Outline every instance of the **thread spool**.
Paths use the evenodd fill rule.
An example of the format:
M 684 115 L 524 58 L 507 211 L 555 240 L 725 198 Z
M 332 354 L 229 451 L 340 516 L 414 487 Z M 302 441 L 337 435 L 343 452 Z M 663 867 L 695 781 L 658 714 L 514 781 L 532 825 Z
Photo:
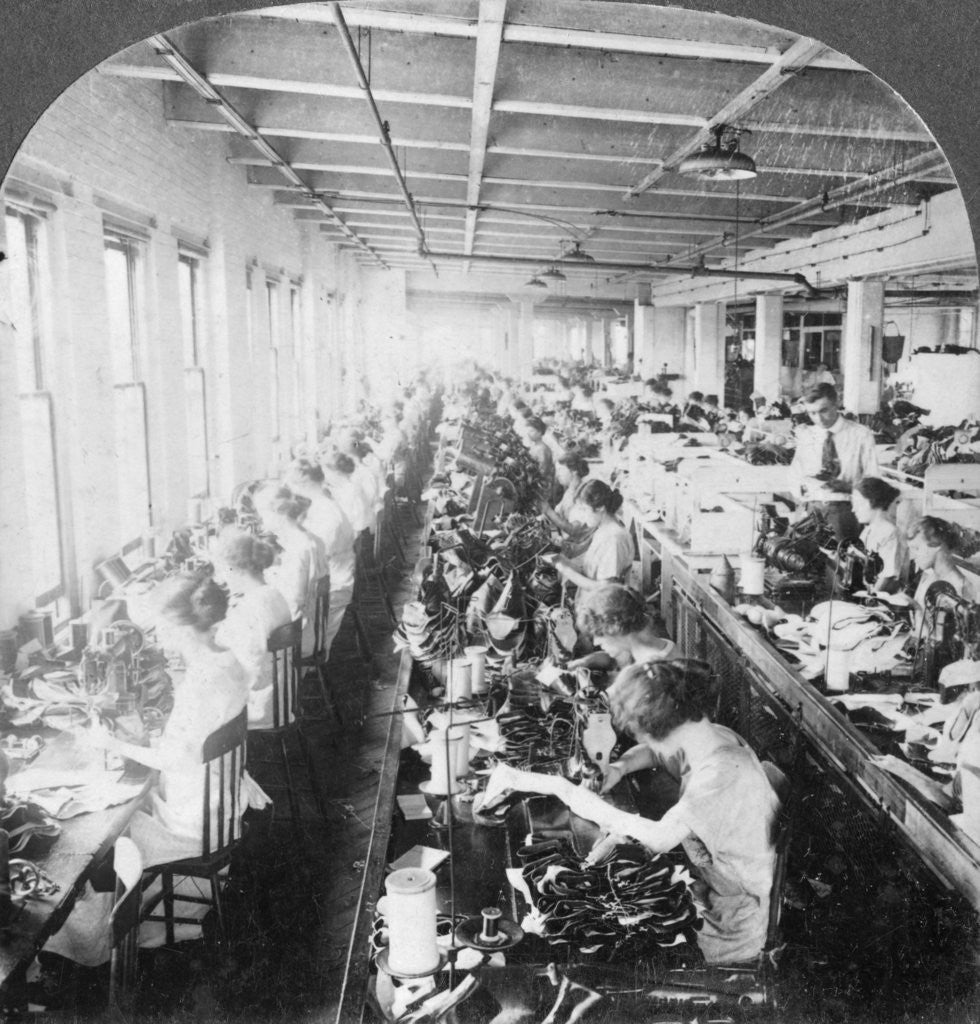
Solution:
M 19 620 L 22 633 L 26 642 L 35 638 L 40 644 L 42 648 L 50 647 L 54 642 L 53 615 L 49 612 L 32 611 L 21 615 Z
M 87 621 L 83 619 L 73 619 L 70 623 L 70 630 L 72 650 L 80 656 L 81 652 L 85 650 L 89 643 L 89 626 Z
M 501 911 L 496 907 L 486 907 L 481 910 L 481 916 L 483 922 L 479 938 L 484 942 L 488 944 L 492 944 L 500 940 L 501 937 L 498 929 L 499 921 L 502 915 Z
M 765 559 L 747 552 L 740 555 L 740 565 L 741 571 L 739 588 L 744 595 L 757 596 L 764 594 L 764 581 Z
M 15 670 L 19 645 L 16 630 L 7 629 L 0 631 L 0 670 L 5 674 L 12 674 Z
M 462 700 L 469 700 L 472 695 L 472 671 L 470 661 L 466 658 L 454 658 L 449 661 L 447 676 L 447 689 L 446 698 L 448 702 L 453 703 Z
M 831 644 L 827 652 L 827 659 L 825 669 L 825 687 L 828 692 L 846 693 L 849 689 L 850 673 L 849 669 L 850 661 L 850 650 Z
M 470 661 L 471 669 L 471 692 L 478 695 L 486 693 L 488 689 L 485 673 L 488 648 L 485 646 L 475 645 L 464 647 L 464 653 Z
M 456 774 L 456 769 L 459 758 L 459 748 L 463 738 L 454 728 L 449 730 L 447 736 L 447 730 L 435 730 L 429 735 L 432 746 L 432 768 L 431 777 L 427 789 L 429 793 L 446 796 L 453 795 L 459 791 Z
M 393 871 L 386 880 L 386 913 L 389 937 L 387 953 L 387 967 L 390 974 L 408 976 L 423 976 L 435 972 L 441 966 L 437 938 L 436 877 L 430 870 L 416 868 L 406 868 Z
M 455 749 L 455 774 L 456 780 L 465 777 L 469 772 L 470 738 L 470 731 L 469 726 L 461 724 L 452 726 L 450 730 L 451 749 Z M 454 748 L 452 742 L 456 740 Z

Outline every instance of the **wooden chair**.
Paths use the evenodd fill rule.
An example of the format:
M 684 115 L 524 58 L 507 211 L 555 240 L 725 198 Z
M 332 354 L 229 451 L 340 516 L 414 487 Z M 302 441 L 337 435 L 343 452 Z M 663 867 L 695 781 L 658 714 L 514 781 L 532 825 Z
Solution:
M 142 892 L 140 882 L 143 871 L 142 855 L 134 842 L 126 836 L 116 839 L 114 850 L 114 868 L 116 876 L 115 902 L 110 915 L 111 952 L 110 956 L 109 1009 L 129 1013 L 132 1009 L 135 997 L 138 975 L 139 930 Z
M 298 700 L 302 641 L 302 620 L 298 619 L 275 630 L 268 639 L 268 649 L 272 667 L 273 689 L 273 721 L 271 727 L 248 729 L 249 737 L 265 737 L 278 748 L 279 764 L 283 771 L 293 824 L 298 832 L 301 821 L 299 802 L 288 751 L 289 735 L 295 735 L 302 751 L 308 775 L 309 785 L 319 812 L 326 819 L 325 811 L 317 785 L 311 751 L 301 727 L 301 708 Z
M 165 924 L 167 945 L 175 942 L 175 924 L 200 924 L 196 919 L 175 916 L 175 900 L 213 906 L 217 914 L 220 938 L 225 938 L 225 919 L 221 893 L 221 873 L 227 869 L 241 838 L 241 785 L 244 768 L 247 727 L 247 710 L 243 709 L 240 714 L 211 733 L 204 742 L 202 752 L 204 787 L 201 856 L 153 866 L 144 874 L 143 891 L 157 877 L 161 878 L 162 891 L 143 906 L 141 921 L 161 921 Z M 175 898 L 174 881 L 182 878 L 207 879 L 211 887 L 211 896 L 181 894 Z M 163 914 L 150 913 L 162 902 Z
M 314 648 L 311 661 L 317 683 L 319 699 L 322 703 L 324 715 L 329 710 L 341 726 L 344 722 L 340 710 L 330 691 L 330 683 L 327 666 L 329 652 L 326 645 L 330 618 L 331 586 L 330 576 L 327 575 L 318 580 L 314 613 Z

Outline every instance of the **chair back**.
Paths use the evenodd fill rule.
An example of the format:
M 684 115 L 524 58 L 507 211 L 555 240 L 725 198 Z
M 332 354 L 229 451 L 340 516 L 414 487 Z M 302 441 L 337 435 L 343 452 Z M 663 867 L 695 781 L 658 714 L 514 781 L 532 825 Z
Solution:
M 328 630 L 329 620 L 331 582 L 329 572 L 317 580 L 315 607 L 314 612 L 314 646 L 313 655 L 318 660 L 322 660 L 326 654 L 325 645 Z
M 273 729 L 283 728 L 295 722 L 298 703 L 298 690 L 301 659 L 302 631 L 302 619 L 297 619 L 273 631 L 268 640 L 267 647 L 271 661 L 273 693 Z
M 372 552 L 373 566 L 377 568 L 381 567 L 383 563 L 383 539 L 382 537 L 385 524 L 385 514 L 384 510 L 379 510 L 375 516 L 375 525 L 373 537 L 373 548 Z
M 111 953 L 110 958 L 109 1006 L 125 1009 L 131 1006 L 137 979 L 139 928 L 142 890 L 140 885 L 143 869 L 142 855 L 134 842 L 126 836 L 116 839 L 114 851 L 114 868 L 116 876 L 115 900 L 110 916 Z
M 207 858 L 236 842 L 241 837 L 241 786 L 244 767 L 247 726 L 247 709 L 243 708 L 239 715 L 210 734 L 203 744 L 204 778 L 202 856 Z

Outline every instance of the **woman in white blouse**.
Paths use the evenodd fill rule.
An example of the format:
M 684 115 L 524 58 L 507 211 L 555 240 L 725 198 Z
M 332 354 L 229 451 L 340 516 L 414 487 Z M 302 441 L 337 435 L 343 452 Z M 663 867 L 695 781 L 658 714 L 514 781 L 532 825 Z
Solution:
M 311 655 L 314 649 L 314 617 L 318 580 L 328 572 L 328 564 L 322 542 L 303 527 L 302 523 L 310 504 L 310 500 L 281 487 L 264 504 L 262 511 L 263 525 L 273 534 L 282 550 L 277 564 L 268 570 L 268 581 L 285 597 L 291 620 L 302 616 L 303 624 L 302 652 L 304 657 Z
M 590 478 L 578 488 L 574 506 L 574 516 L 594 531 L 585 552 L 573 559 L 558 555 L 553 564 L 562 576 L 583 590 L 592 589 L 608 582 L 622 582 L 634 559 L 634 544 L 630 533 L 614 516 L 623 503 L 622 495 L 602 481 Z
M 852 492 L 852 508 L 856 518 L 863 528 L 859 538 L 867 553 L 876 555 L 882 560 L 882 567 L 874 583 L 874 589 L 886 593 L 896 592 L 905 576 L 908 558 L 906 544 L 890 514 L 890 510 L 900 493 L 898 489 L 878 477 L 864 477 Z
M 268 638 L 275 630 L 291 621 L 290 609 L 283 594 L 265 582 L 264 573 L 275 562 L 275 551 L 271 545 L 247 532 L 229 531 L 223 535 L 215 555 L 215 566 L 230 595 L 229 608 L 225 618 L 216 629 L 216 643 L 231 650 L 245 670 L 249 682 L 248 715 L 249 727 L 254 729 L 269 728 L 273 725 L 273 689 L 272 668 L 268 650 Z

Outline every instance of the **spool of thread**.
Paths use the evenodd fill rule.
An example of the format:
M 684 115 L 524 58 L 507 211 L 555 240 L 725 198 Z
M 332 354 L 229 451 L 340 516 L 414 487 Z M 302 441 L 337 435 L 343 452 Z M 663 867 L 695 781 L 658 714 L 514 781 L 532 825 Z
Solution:
M 430 871 L 418 868 L 407 868 L 393 871 L 386 880 L 386 914 L 389 933 L 388 964 L 391 973 L 398 975 L 419 976 L 436 971 L 440 964 L 437 935 L 436 876 Z
M 739 587 L 743 594 L 756 596 L 764 594 L 764 581 L 765 559 L 747 552 L 740 556 L 741 573 Z
M 503 913 L 496 907 L 486 907 L 481 910 L 481 915 L 483 923 L 479 938 L 483 942 L 490 944 L 500 940 L 500 934 L 498 928 L 498 923 Z
M 73 619 L 70 623 L 72 650 L 79 655 L 85 650 L 89 643 L 89 626 L 87 621 L 82 619 Z
M 722 555 L 718 565 L 714 568 L 709 577 L 709 585 L 729 603 L 733 601 L 735 594 L 735 576 L 733 568 L 726 556 Z
M 446 698 L 451 704 L 461 700 L 468 700 L 472 695 L 472 673 L 471 664 L 468 658 L 454 658 L 449 661 L 447 680 L 447 689 Z
M 459 750 L 463 737 L 457 727 L 447 730 L 435 730 L 429 735 L 432 746 L 432 769 L 428 792 L 440 795 L 451 795 L 459 791 L 457 780 L 457 766 L 459 762 Z
M 0 630 L 0 671 L 9 675 L 15 671 L 19 644 L 16 630 L 10 629 Z
M 454 740 L 456 757 L 455 764 L 455 775 L 457 779 L 463 778 L 469 773 L 470 737 L 469 725 L 459 724 L 453 726 L 450 730 L 451 749 Z
M 464 648 L 464 653 L 471 663 L 471 689 L 473 694 L 482 694 L 487 692 L 488 688 L 485 675 L 487 650 L 486 646 L 475 645 Z
M 831 644 L 828 649 L 825 673 L 825 687 L 828 692 L 847 692 L 849 688 L 850 674 L 849 668 L 851 651 Z
M 43 648 L 49 647 L 54 643 L 53 617 L 50 612 L 31 611 L 21 616 L 19 620 L 22 633 L 26 642 L 32 639 L 37 639 Z

